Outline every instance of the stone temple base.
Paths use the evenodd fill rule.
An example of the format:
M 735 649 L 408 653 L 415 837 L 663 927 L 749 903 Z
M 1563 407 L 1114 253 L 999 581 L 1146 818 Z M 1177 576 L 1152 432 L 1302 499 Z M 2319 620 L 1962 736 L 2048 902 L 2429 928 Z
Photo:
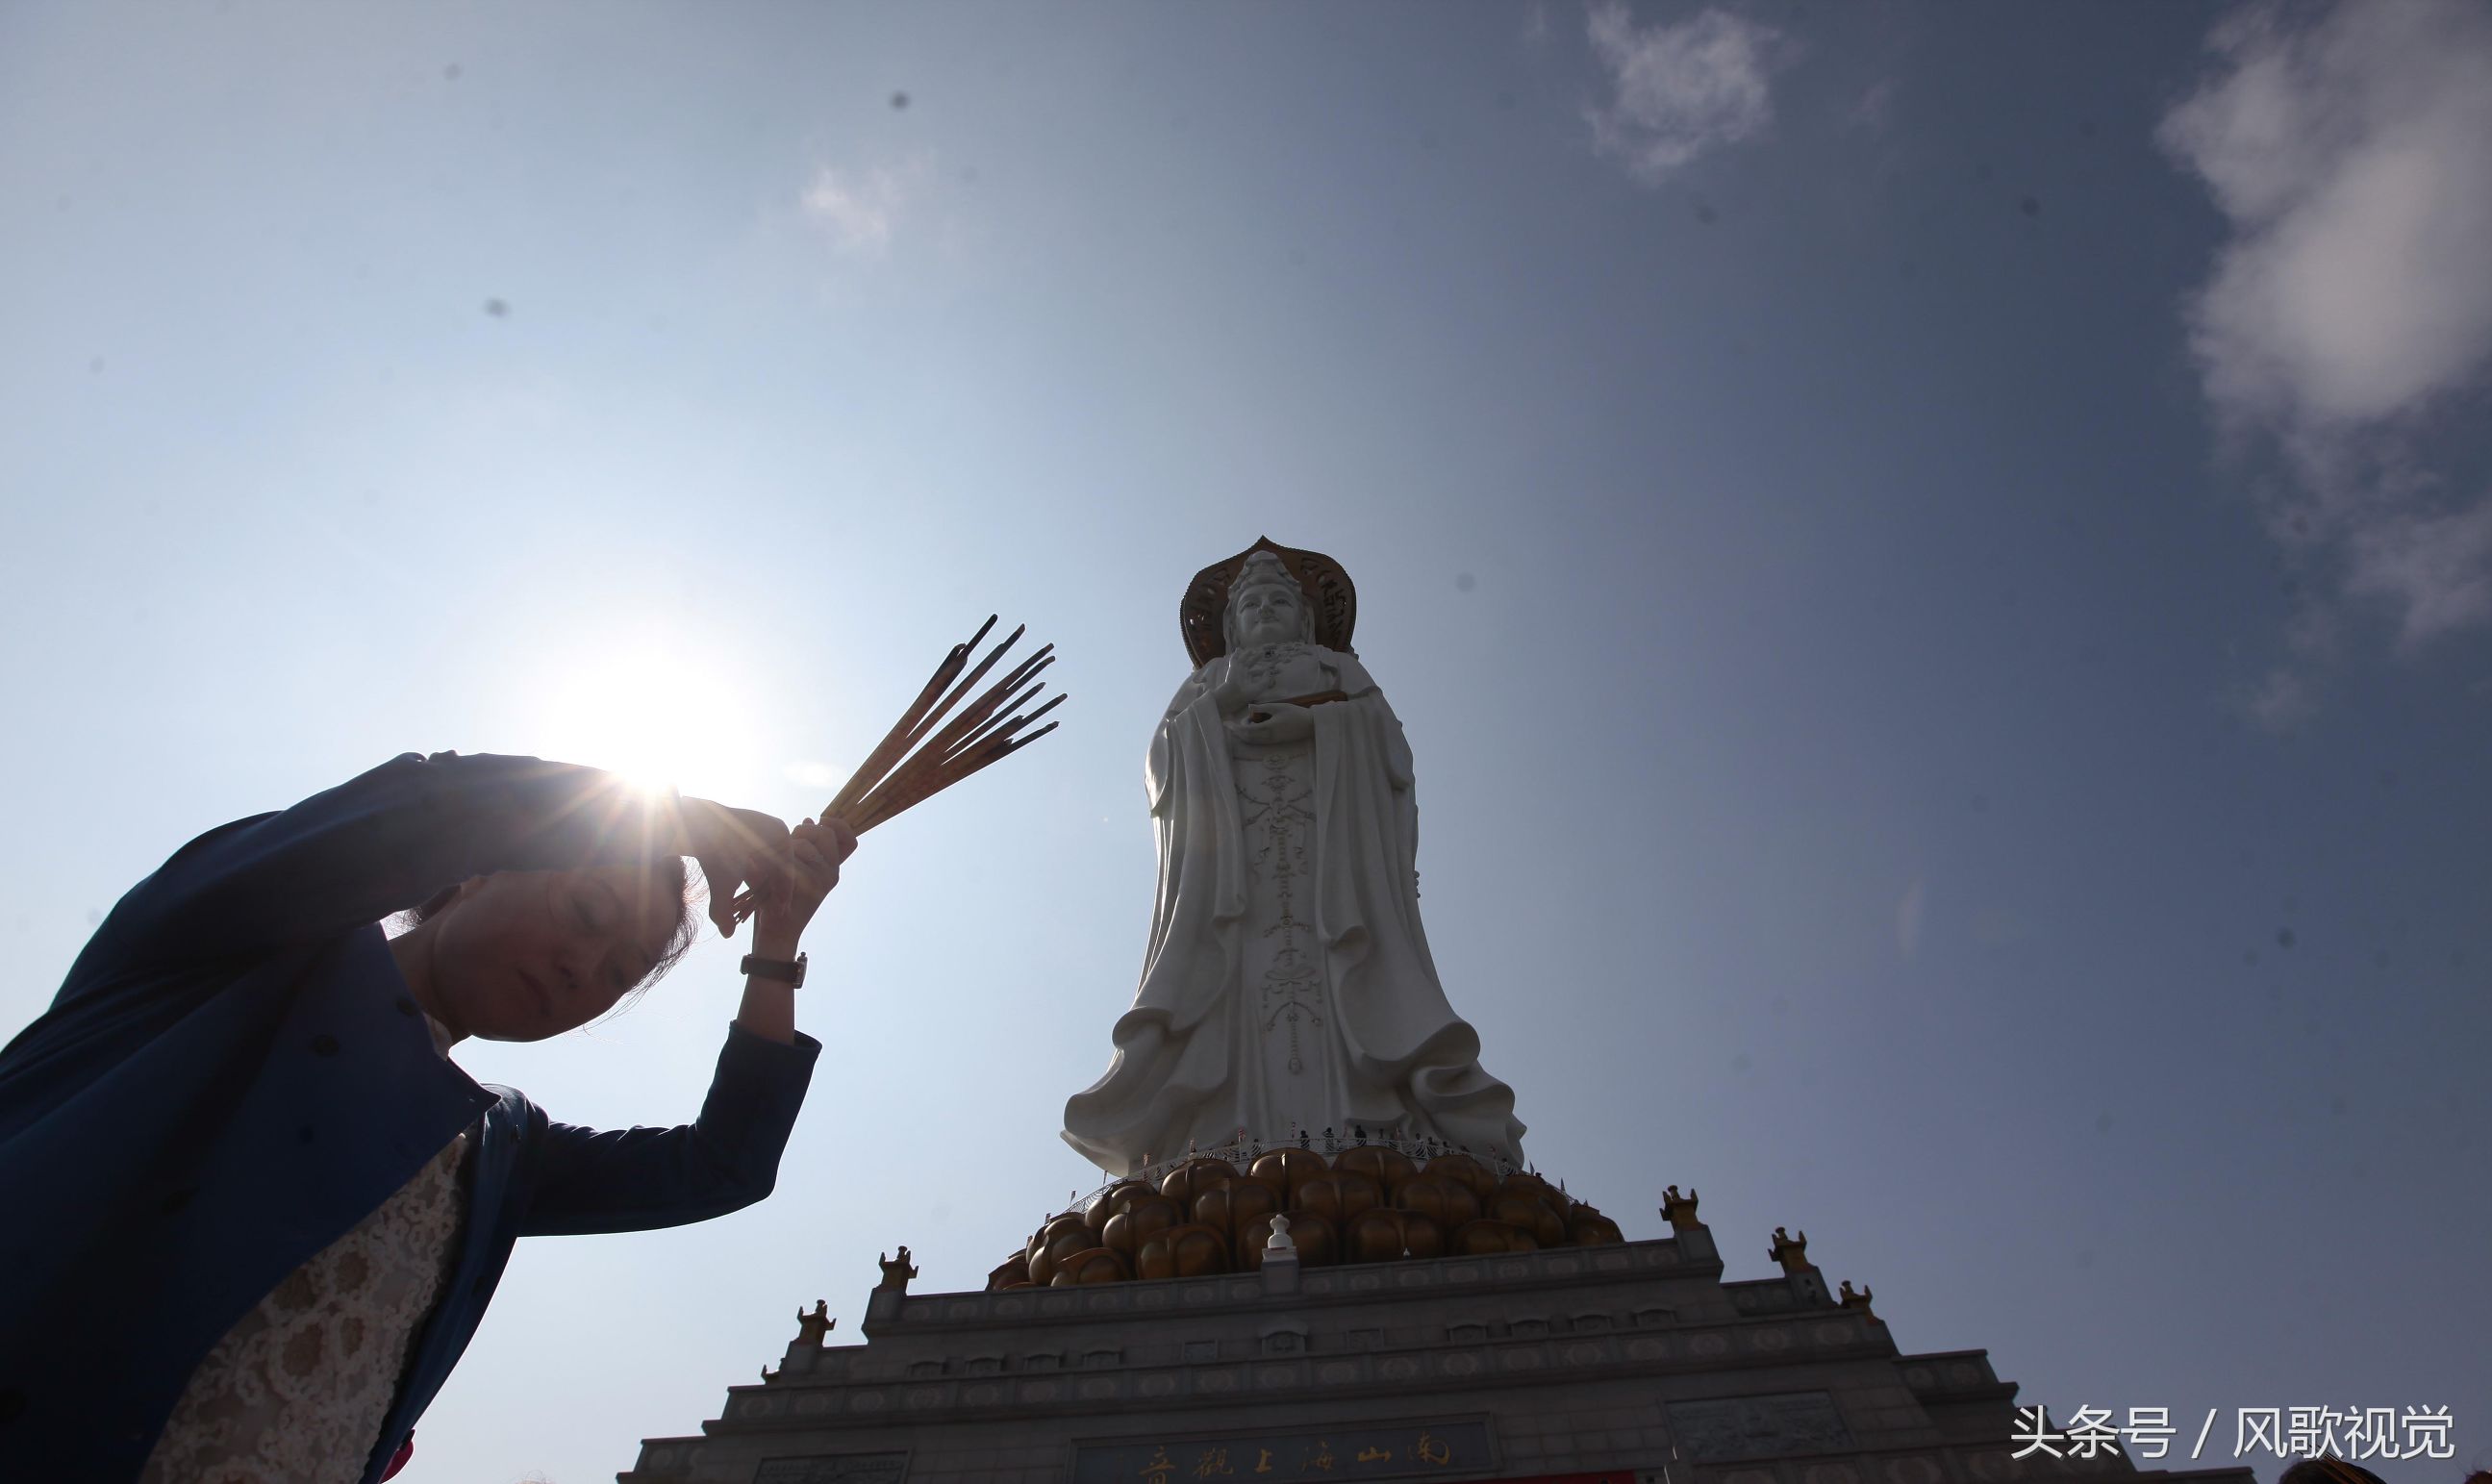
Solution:
M 2140 1471 L 2121 1456 L 2015 1458 L 2015 1385 L 1998 1380 L 1982 1350 L 1904 1355 L 1867 1305 L 1837 1303 L 1813 1267 L 1764 1280 L 1727 1283 L 1710 1232 L 1691 1221 L 1669 1238 L 1590 1248 L 1308 1268 L 1283 1258 L 1256 1273 L 999 1291 L 911 1295 L 892 1285 L 873 1292 L 857 1347 L 799 1340 L 765 1383 L 737 1386 L 699 1437 L 648 1439 L 624 1484 L 905 1484 L 965 1479 L 1014 1484 L 1181 1484 L 1185 1481 L 1570 1480 L 1649 1484 L 2016 1484 L 2076 1475 L 2255 1484 L 2247 1469 Z

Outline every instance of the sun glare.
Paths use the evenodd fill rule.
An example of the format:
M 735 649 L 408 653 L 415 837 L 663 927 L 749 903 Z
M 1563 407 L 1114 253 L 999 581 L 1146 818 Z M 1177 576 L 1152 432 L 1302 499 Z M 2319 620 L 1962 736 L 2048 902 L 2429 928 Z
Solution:
M 752 709 L 733 682 L 664 642 L 609 651 L 563 672 L 548 685 L 533 745 L 546 757 L 606 768 L 647 793 L 675 789 L 730 798 L 749 788 Z

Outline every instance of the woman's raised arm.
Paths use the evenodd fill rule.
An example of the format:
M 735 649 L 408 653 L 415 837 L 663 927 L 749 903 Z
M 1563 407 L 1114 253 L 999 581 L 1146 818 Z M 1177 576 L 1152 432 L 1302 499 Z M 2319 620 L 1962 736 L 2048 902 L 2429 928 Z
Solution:
M 719 818 L 730 813 L 705 804 L 688 829 L 692 802 L 635 788 L 604 770 L 524 757 L 443 754 L 400 757 L 282 811 L 235 821 L 194 839 L 123 897 L 95 938 L 135 958 L 211 957 L 325 936 L 413 906 L 443 887 L 490 872 L 622 864 L 663 853 L 699 854 L 718 905 L 733 895 L 735 884 L 719 882 L 717 867 L 743 872 L 746 861 L 721 862 Z

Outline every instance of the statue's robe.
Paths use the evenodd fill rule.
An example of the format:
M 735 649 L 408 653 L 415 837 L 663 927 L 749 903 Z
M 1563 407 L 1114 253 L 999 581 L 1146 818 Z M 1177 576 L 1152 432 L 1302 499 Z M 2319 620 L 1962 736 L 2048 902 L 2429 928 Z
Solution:
M 1354 656 L 1319 647 L 1312 651 L 1349 699 L 1312 706 L 1312 740 L 1258 749 L 1234 740 L 1211 695 L 1222 662 L 1199 668 L 1179 689 L 1151 741 L 1145 780 L 1158 846 L 1159 882 L 1146 960 L 1135 1002 L 1113 1026 L 1114 1055 L 1105 1076 L 1067 1102 L 1064 1138 L 1112 1174 L 1227 1143 L 1240 1132 L 1269 1145 L 1330 1127 L 1346 1143 L 1356 1127 L 1439 1140 L 1519 1162 L 1524 1126 L 1512 1116 L 1512 1090 L 1480 1068 L 1478 1035 L 1449 1006 L 1429 952 L 1417 903 L 1411 757 L 1400 723 Z M 1269 777 L 1292 800 L 1276 838 Z M 1297 1059 L 1290 1035 L 1303 1036 L 1308 1071 L 1294 1077 L 1280 1058 Z M 1298 863 L 1274 897 L 1276 855 Z M 1302 941 L 1307 951 L 1274 962 L 1275 942 Z

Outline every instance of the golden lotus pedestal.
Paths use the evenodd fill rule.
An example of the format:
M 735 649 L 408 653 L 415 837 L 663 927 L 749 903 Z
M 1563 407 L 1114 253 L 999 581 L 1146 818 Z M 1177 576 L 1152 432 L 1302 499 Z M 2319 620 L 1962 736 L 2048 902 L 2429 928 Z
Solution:
M 1499 1172 L 1465 1152 L 1441 1153 L 1421 1162 L 1395 1146 L 1360 1144 L 1328 1157 L 1306 1147 L 1280 1147 L 1247 1161 L 1212 1156 L 1189 1158 L 1158 1178 L 1116 1181 L 1082 1207 L 1053 1217 L 989 1276 L 990 1291 L 1251 1272 L 1259 1268 L 1275 1215 L 1281 1218 L 1302 1263 L 1312 1266 L 1458 1256 L 1474 1257 L 1623 1242 L 1617 1224 L 1533 1172 Z

